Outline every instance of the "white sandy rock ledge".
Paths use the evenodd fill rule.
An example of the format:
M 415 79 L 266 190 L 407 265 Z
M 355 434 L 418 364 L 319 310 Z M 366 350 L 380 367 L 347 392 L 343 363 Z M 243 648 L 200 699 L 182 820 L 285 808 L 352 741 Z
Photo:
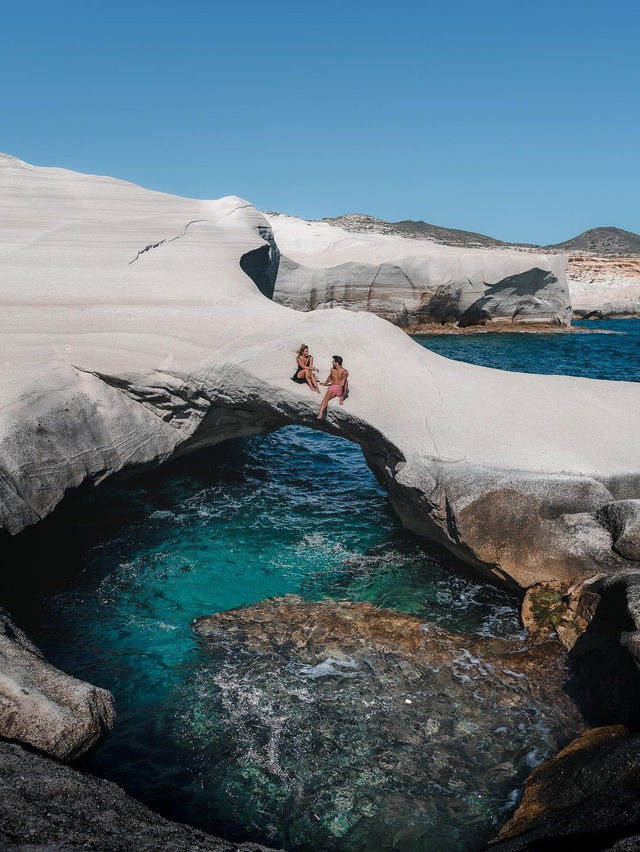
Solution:
M 71 489 L 233 437 L 264 432 L 292 423 L 320 428 L 359 443 L 406 527 L 443 544 L 467 562 L 521 586 L 552 579 L 569 581 L 638 565 L 616 550 L 616 528 L 602 508 L 621 500 L 640 500 L 640 385 L 556 376 L 521 375 L 454 362 L 421 348 L 397 328 L 371 314 L 340 310 L 300 313 L 270 301 L 278 255 L 266 220 L 248 203 L 234 197 L 211 201 L 188 200 L 153 192 L 116 180 L 30 166 L 11 157 L 0 158 L 0 333 L 2 341 L 2 407 L 0 411 L 0 523 L 12 535 L 50 513 Z M 317 422 L 318 397 L 291 381 L 296 347 L 307 342 L 322 368 L 334 352 L 342 355 L 351 374 L 351 394 L 343 409 L 332 403 L 326 423 Z
M 566 278 L 567 256 L 560 254 L 547 254 L 521 248 L 491 247 L 484 248 L 443 245 L 429 239 L 411 239 L 397 235 L 346 230 L 328 222 L 307 221 L 294 217 L 274 214 L 267 216 L 282 255 L 274 295 L 276 302 L 303 311 L 341 307 L 358 311 L 370 311 L 407 329 L 433 324 L 485 325 L 570 326 L 571 304 Z

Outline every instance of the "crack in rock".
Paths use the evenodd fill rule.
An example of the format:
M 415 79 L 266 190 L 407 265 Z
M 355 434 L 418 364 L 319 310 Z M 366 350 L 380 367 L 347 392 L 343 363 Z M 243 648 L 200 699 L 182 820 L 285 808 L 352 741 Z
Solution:
M 171 242 L 176 241 L 184 237 L 189 227 L 195 223 L 207 221 L 206 219 L 195 219 L 186 224 L 181 234 L 170 238 L 165 238 L 157 242 L 149 244 L 139 251 L 134 258 L 127 264 L 130 265 L 137 261 L 140 256 L 149 251 Z

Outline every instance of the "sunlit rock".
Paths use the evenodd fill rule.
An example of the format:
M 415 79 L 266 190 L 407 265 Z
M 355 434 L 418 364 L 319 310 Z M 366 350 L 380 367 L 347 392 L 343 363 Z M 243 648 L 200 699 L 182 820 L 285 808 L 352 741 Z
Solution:
M 232 437 L 260 433 L 294 423 L 320 428 L 359 443 L 405 526 L 442 544 L 476 567 L 522 586 L 552 580 L 567 582 L 628 568 L 599 512 L 609 502 L 640 497 L 640 385 L 503 372 L 447 360 L 419 346 L 398 329 L 369 313 L 339 310 L 302 313 L 274 303 L 268 297 L 281 256 L 266 219 L 247 202 L 234 197 L 202 202 L 156 193 L 117 180 L 35 167 L 4 155 L 0 159 L 0 335 L 3 343 L 2 406 L 0 413 L 0 524 L 12 535 L 50 513 L 71 490 Z M 299 343 L 308 343 L 320 368 L 328 369 L 333 353 L 341 354 L 350 373 L 350 395 L 343 408 L 331 403 L 326 421 L 317 421 L 318 399 L 290 380 Z M 476 281 L 498 280 L 515 271 L 493 253 Z
M 403 327 L 415 330 L 421 326 L 459 322 L 461 326 L 484 325 L 488 323 L 567 326 L 570 322 L 571 308 L 565 277 L 566 258 L 502 246 L 488 247 L 443 244 L 430 239 L 412 239 L 402 234 L 359 230 L 352 224 L 348 231 L 333 222 L 310 222 L 283 215 L 269 215 L 269 220 L 282 255 L 274 295 L 276 302 L 304 311 L 340 307 L 358 311 L 370 311 Z

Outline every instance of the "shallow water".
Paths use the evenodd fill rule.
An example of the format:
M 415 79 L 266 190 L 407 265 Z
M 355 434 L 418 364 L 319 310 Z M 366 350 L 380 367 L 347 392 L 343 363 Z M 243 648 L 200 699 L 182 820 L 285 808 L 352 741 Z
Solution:
M 237 440 L 128 481 L 58 517 L 40 535 L 52 563 L 65 561 L 68 578 L 47 594 L 31 634 L 52 662 L 69 672 L 112 690 L 119 709 L 115 731 L 86 763 L 89 769 L 111 778 L 167 815 L 236 837 L 246 836 L 291 848 L 365 849 L 369 848 L 476 849 L 514 805 L 519 774 L 515 770 L 482 801 L 477 797 L 485 785 L 484 768 L 464 770 L 467 741 L 453 737 L 437 754 L 461 767 L 437 805 L 426 797 L 424 778 L 413 788 L 406 778 L 398 789 L 397 817 L 412 799 L 422 802 L 412 842 L 368 820 L 347 832 L 296 835 L 291 823 L 309 789 L 292 802 L 283 779 L 260 769 L 260 792 L 247 781 L 252 771 L 233 742 L 234 710 L 220 704 L 220 680 L 247 684 L 246 659 L 213 661 L 194 640 L 191 619 L 286 593 L 297 593 L 312 601 L 328 598 L 364 601 L 420 617 L 471 637 L 505 637 L 521 642 L 517 599 L 466 575 L 461 564 L 403 532 L 356 446 L 323 434 L 294 426 L 268 436 Z M 640 380 L 640 320 L 584 324 L 625 334 L 543 335 L 513 334 L 433 337 L 418 341 L 447 356 L 509 369 Z M 543 705 L 532 703 L 528 721 L 488 758 L 513 767 L 525 758 L 533 765 L 571 736 Z M 330 756 L 339 752 L 353 779 L 366 770 L 357 757 L 367 739 L 360 716 L 356 728 L 340 738 L 339 749 L 325 748 L 325 778 L 334 778 L 339 768 Z M 474 725 L 473 687 L 462 682 L 455 698 L 461 722 Z M 501 709 L 492 707 L 486 729 L 501 728 Z M 346 679 L 341 683 L 343 710 L 355 698 Z M 297 739 L 282 739 L 282 756 L 290 755 Z M 264 809 L 264 826 L 248 801 Z M 278 691 L 292 686 L 283 674 Z M 443 716 L 446 702 L 439 700 L 437 712 Z M 342 813 L 350 809 L 346 792 Z

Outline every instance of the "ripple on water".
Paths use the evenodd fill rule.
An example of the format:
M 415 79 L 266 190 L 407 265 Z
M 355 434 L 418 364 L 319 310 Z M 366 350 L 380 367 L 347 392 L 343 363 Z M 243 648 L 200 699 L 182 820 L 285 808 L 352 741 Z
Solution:
M 204 641 L 203 656 L 193 684 L 181 684 L 179 699 L 185 706 L 176 735 L 194 750 L 198 785 L 206 789 L 217 820 L 240 819 L 256 837 L 265 830 L 265 814 L 269 814 L 269 840 L 289 848 L 445 850 L 477 848 L 489 837 L 511 802 L 513 790 L 535 764 L 581 729 L 579 716 L 562 690 L 564 676 L 562 647 L 550 643 L 544 652 L 527 650 L 522 641 L 460 637 L 414 617 L 376 611 L 367 604 L 311 603 L 292 596 L 199 621 L 197 629 Z

